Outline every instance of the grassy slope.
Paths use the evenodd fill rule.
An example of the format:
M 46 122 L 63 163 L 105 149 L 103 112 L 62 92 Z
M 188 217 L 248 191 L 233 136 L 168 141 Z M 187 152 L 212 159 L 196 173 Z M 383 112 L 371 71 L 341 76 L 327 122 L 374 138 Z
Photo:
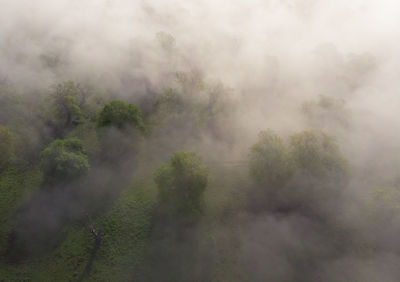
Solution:
M 101 246 L 94 252 L 94 239 L 88 229 L 87 222 L 76 222 L 69 225 L 64 228 L 65 239 L 61 245 L 50 253 L 19 265 L 0 265 L 0 280 L 11 281 L 147 281 L 146 273 L 152 269 L 146 269 L 145 260 L 146 246 L 151 227 L 151 214 L 156 202 L 156 191 L 152 175 L 153 168 L 147 168 L 136 173 L 133 183 L 122 192 L 119 198 L 110 210 L 95 220 L 95 226 L 97 230 L 102 230 Z M 240 281 L 240 271 L 235 260 L 235 254 L 238 244 L 236 225 L 231 223 L 236 219 L 236 212 L 243 204 L 243 188 L 246 184 L 246 170 L 238 168 L 211 168 L 210 181 L 205 197 L 206 203 L 206 212 L 201 222 L 199 232 L 200 247 L 211 250 L 211 256 L 207 256 L 212 262 L 213 281 Z M 17 198 L 26 193 L 26 187 L 31 186 L 37 176 L 28 174 L 18 179 L 24 179 L 17 190 L 21 192 Z M 17 201 L 12 196 L 1 198 L 2 207 L 11 206 L 10 202 Z M 14 183 L 17 179 L 7 174 L 6 178 L 2 177 L 2 183 Z M 16 210 L 8 210 L 7 215 L 12 215 Z
M 33 191 L 40 186 L 42 180 L 42 176 L 38 168 L 34 168 L 25 172 L 21 172 L 15 167 L 9 167 L 8 169 L 0 174 L 0 254 L 3 252 L 12 226 L 11 219 L 14 214 L 23 201 L 28 198 Z
M 143 281 L 144 269 L 144 253 L 146 249 L 146 244 L 151 226 L 151 213 L 156 199 L 154 185 L 151 177 L 139 177 L 130 188 L 122 193 L 120 198 L 115 204 L 108 214 L 98 220 L 98 225 L 103 229 L 102 244 L 98 251 L 88 280 L 93 281 L 130 281 L 133 279 L 139 281 Z
M 246 200 L 247 172 L 246 168 L 235 166 L 229 166 L 225 167 L 219 167 L 211 169 L 209 185 L 205 194 L 206 207 L 206 211 L 200 227 L 201 237 L 201 249 L 207 249 L 211 250 L 212 268 L 212 281 L 243 281 L 240 266 L 237 260 L 237 253 L 239 246 L 239 228 L 240 212 L 243 208 Z
M 94 240 L 85 222 L 77 222 L 64 227 L 65 239 L 59 247 L 46 255 L 23 264 L 15 265 L 6 264 L 0 265 L 0 280 L 11 281 L 118 281 L 126 281 L 130 277 L 144 273 L 136 270 L 143 268 L 141 264 L 151 222 L 150 215 L 155 199 L 155 195 L 151 177 L 149 181 L 135 181 L 131 186 L 124 190 L 110 211 L 97 219 L 95 224 L 97 229 L 102 229 L 102 237 L 100 246 L 93 256 Z

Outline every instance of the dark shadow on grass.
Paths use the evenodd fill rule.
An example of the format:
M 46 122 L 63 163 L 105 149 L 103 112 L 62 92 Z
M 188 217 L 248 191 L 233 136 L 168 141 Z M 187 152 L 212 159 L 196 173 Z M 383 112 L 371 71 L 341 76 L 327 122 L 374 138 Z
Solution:
M 95 256 L 101 244 L 101 240 L 102 230 L 99 230 L 99 232 L 97 236 L 95 236 L 94 246 L 87 264 L 83 272 L 77 281 L 80 282 L 89 277 L 92 267 Z

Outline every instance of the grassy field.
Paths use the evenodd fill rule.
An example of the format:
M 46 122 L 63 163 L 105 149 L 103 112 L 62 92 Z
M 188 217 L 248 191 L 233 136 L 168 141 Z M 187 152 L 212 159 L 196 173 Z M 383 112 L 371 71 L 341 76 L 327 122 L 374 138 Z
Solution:
M 34 168 L 26 171 L 21 171 L 16 167 L 9 167 L 8 169 L 0 174 L 0 247 L 0 255 L 4 252 L 5 247 L 12 228 L 12 218 L 20 206 L 24 201 L 29 199 L 30 195 L 41 185 L 42 179 L 42 175 L 38 168 Z
M 65 239 L 58 247 L 51 252 L 34 259 L 17 264 L 1 263 L 0 268 L 0 280 L 9 281 L 126 281 L 139 274 L 137 270 L 142 268 L 145 247 L 151 225 L 151 213 L 156 197 L 152 181 L 150 177 L 148 181 L 140 180 L 133 183 L 125 189 L 109 211 L 95 219 L 95 228 L 102 232 L 100 245 L 96 248 L 94 237 L 89 231 L 88 225 L 86 221 L 73 222 L 64 227 L 62 232 Z M 2 203 L 1 207 L 17 207 L 24 190 L 28 187 L 41 182 L 34 183 L 34 179 L 30 179 L 25 175 L 18 175 L 7 172 L 1 179 L 1 189 L 18 190 L 10 194 L 8 198 L 1 198 Z M 7 218 L 11 216 L 15 210 L 7 210 L 1 209 L 2 223 L 1 234 L 4 243 L 11 226 L 7 226 Z M 29 180 L 31 185 L 25 184 Z M 24 179 L 23 183 L 17 180 Z
M 87 220 L 77 220 L 68 223 L 62 230 L 63 241 L 53 250 L 35 258 L 16 264 L 1 262 L 0 267 L 0 281 L 154 281 L 151 257 L 148 257 L 148 249 L 151 247 L 154 229 L 152 217 L 157 203 L 157 192 L 153 179 L 152 168 L 136 171 L 131 184 L 124 188 L 110 209 L 94 218 L 94 227 L 101 235 L 100 243 L 96 245 L 94 237 L 90 232 Z M 208 272 L 207 277 L 198 276 L 199 281 L 209 280 L 216 281 L 240 281 L 240 273 L 235 256 L 238 245 L 237 231 L 238 225 L 233 224 L 237 217 L 234 211 L 242 208 L 245 201 L 243 190 L 246 185 L 246 174 L 239 168 L 219 167 L 210 169 L 209 185 L 205 194 L 205 213 L 196 227 L 196 236 L 190 239 L 196 242 L 196 247 L 188 253 L 185 249 L 186 245 L 178 242 L 173 238 L 167 238 L 160 243 L 161 250 L 168 247 L 173 248 L 172 253 L 176 255 L 188 255 L 198 260 L 198 266 L 191 267 L 186 275 L 197 278 L 196 273 L 204 273 L 205 267 Z M 22 174 L 11 170 L 2 174 L 1 183 L 2 195 L 8 195 L 1 198 L 1 230 L 2 246 L 6 246 L 7 236 L 12 227 L 8 221 L 18 208 L 21 202 L 29 198 L 29 192 L 40 186 L 41 176 L 37 170 Z M 3 207 L 13 207 L 8 209 Z

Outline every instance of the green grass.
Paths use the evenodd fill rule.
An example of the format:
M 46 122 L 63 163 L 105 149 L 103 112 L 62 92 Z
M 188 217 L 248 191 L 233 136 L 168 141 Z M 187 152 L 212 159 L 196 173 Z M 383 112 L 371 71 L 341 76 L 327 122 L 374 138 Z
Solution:
M 157 202 L 157 190 L 153 181 L 153 167 L 146 167 L 135 173 L 133 182 L 123 190 L 110 209 L 94 218 L 95 228 L 102 231 L 101 242 L 100 246 L 95 251 L 94 239 L 88 228 L 86 220 L 72 222 L 66 225 L 62 231 L 64 240 L 57 248 L 45 254 L 19 264 L 0 264 L 0 280 L 9 281 L 147 281 L 150 270 L 147 254 L 152 226 L 152 214 Z M 244 203 L 243 188 L 246 184 L 246 170 L 234 168 L 211 168 L 210 179 L 205 195 L 206 209 L 198 228 L 199 251 L 202 256 L 202 250 L 207 250 L 207 256 L 211 261 L 212 281 L 240 281 L 240 270 L 235 259 L 238 245 L 237 230 L 237 225 L 232 222 L 237 219 L 235 211 L 240 210 Z M 20 203 L 28 194 L 33 184 L 39 185 L 41 180 L 37 171 L 22 175 L 9 171 L 1 176 L 1 193 L 7 197 L 1 197 L 1 213 L 2 219 L 9 218 L 14 214 Z M 2 229 L 1 234 L 6 234 L 11 229 Z M 18 188 L 16 192 L 10 188 L 17 184 Z
M 76 281 L 77 279 L 84 269 L 85 265 L 85 261 L 87 261 L 93 244 L 91 236 L 86 229 L 78 225 L 72 225 L 65 228 L 66 238 L 60 246 L 51 253 L 22 264 L 14 265 L 3 265 L 7 268 L 7 272 L 3 273 L 5 281 Z
M 103 231 L 102 240 L 102 244 L 98 251 L 97 256 L 93 263 L 93 267 L 88 280 L 93 281 L 143 281 L 144 271 L 144 260 L 147 241 L 151 227 L 151 215 L 156 198 L 155 193 L 154 185 L 151 177 L 146 177 L 138 180 L 127 190 L 122 193 L 120 198 L 106 215 L 98 220 L 98 225 Z
M 41 185 L 42 179 L 42 175 L 38 168 L 34 168 L 30 170 L 22 172 L 15 167 L 10 167 L 0 174 L 0 254 L 4 251 L 12 226 L 12 218 L 13 216 L 24 200 L 28 199 L 32 192 Z
M 146 248 L 146 242 L 151 226 L 151 214 L 156 197 L 151 177 L 141 177 L 131 185 L 125 189 L 109 211 L 95 219 L 95 228 L 102 231 L 101 244 L 95 253 L 94 250 L 94 239 L 87 226 L 87 222 L 73 222 L 64 227 L 63 234 L 65 238 L 59 247 L 51 252 L 20 264 L 0 264 L 0 281 L 125 281 L 130 281 L 135 277 L 140 281 L 138 277 L 144 275 L 143 264 L 144 252 Z M 16 179 L 7 174 L 2 183 L 16 183 Z M 3 203 L 15 202 L 14 197 L 1 198 Z M 3 215 L 12 215 L 15 211 L 3 211 Z
M 248 173 L 246 168 L 236 166 L 218 167 L 211 169 L 210 180 L 205 195 L 206 208 L 204 216 L 200 224 L 199 232 L 201 235 L 199 238 L 200 250 L 207 250 L 210 252 L 209 256 L 212 260 L 212 270 L 211 281 L 244 281 L 241 270 L 240 264 L 237 260 L 237 254 L 240 243 L 239 233 L 240 225 L 240 213 L 246 205 L 246 193 L 248 185 Z

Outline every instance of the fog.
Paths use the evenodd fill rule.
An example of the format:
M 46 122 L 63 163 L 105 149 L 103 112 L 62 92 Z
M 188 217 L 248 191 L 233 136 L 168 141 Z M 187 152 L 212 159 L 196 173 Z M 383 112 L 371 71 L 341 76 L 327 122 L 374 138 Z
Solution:
M 219 80 L 232 89 L 243 109 L 242 118 L 245 127 L 257 131 L 266 127 L 289 129 L 304 127 L 297 122 L 296 110 L 303 101 L 322 95 L 343 98 L 353 113 L 357 128 L 364 127 L 361 132 L 380 130 L 377 136 L 394 141 L 398 125 L 395 117 L 398 98 L 395 91 L 398 55 L 396 51 L 398 46 L 399 4 L 395 1 L 311 1 L 203 1 L 199 4 L 185 1 L 76 1 L 6 1 L 2 0 L 0 32 L 2 36 L 0 44 L 1 78 L 26 88 L 38 87 L 46 88 L 55 81 L 70 79 L 81 81 L 89 81 L 118 93 L 123 96 L 136 97 L 158 90 L 171 84 L 171 74 L 178 71 L 200 70 L 206 79 Z M 173 37 L 169 43 L 167 38 L 156 35 L 161 32 Z
M 257 141 L 257 135 L 260 130 L 272 129 L 284 138 L 306 129 L 322 130 L 336 137 L 344 156 L 348 159 L 351 175 L 349 183 L 340 198 L 329 202 L 323 225 L 300 213 L 285 216 L 268 213 L 254 214 L 247 211 L 233 216 L 229 224 L 241 227 L 238 237 L 240 245 L 233 256 L 245 273 L 244 281 L 398 281 L 400 277 L 400 245 L 397 241 L 400 222 L 393 220 L 386 224 L 381 221 L 385 214 L 372 219 L 365 216 L 365 206 L 370 203 L 374 187 L 386 186 L 397 190 L 399 183 L 400 151 L 400 119 L 398 115 L 400 80 L 400 2 L 393 0 L 336 0 L 276 0 L 164 1 L 62 0 L 56 1 L 0 0 L 0 82 L 10 85 L 29 97 L 46 93 L 50 86 L 61 81 L 71 80 L 89 84 L 114 97 L 139 104 L 170 87 L 175 87 L 200 100 L 207 94 L 202 90 L 187 89 L 176 74 L 185 73 L 193 81 L 204 81 L 211 87 L 222 87 L 225 96 L 221 103 L 227 107 L 212 135 L 204 131 L 200 137 L 191 135 L 190 127 L 183 121 L 171 132 L 156 132 L 157 140 L 148 142 L 147 147 L 155 152 L 146 156 L 158 164 L 181 146 L 198 150 L 207 164 L 217 161 L 242 161 L 247 159 L 250 146 Z M 198 277 L 204 279 L 208 263 L 196 258 Z M 229 135 L 230 142 L 217 138 L 215 132 Z M 181 245 L 190 245 L 197 237 L 189 234 L 190 240 Z M 373 251 L 360 250 L 366 245 L 372 246 Z M 95 184 L 98 173 L 94 171 L 91 181 Z M 218 232 L 230 232 L 223 225 Z M 113 170 L 105 167 L 106 176 Z M 327 98 L 330 106 L 323 106 Z M 95 191 L 88 183 L 88 191 Z

